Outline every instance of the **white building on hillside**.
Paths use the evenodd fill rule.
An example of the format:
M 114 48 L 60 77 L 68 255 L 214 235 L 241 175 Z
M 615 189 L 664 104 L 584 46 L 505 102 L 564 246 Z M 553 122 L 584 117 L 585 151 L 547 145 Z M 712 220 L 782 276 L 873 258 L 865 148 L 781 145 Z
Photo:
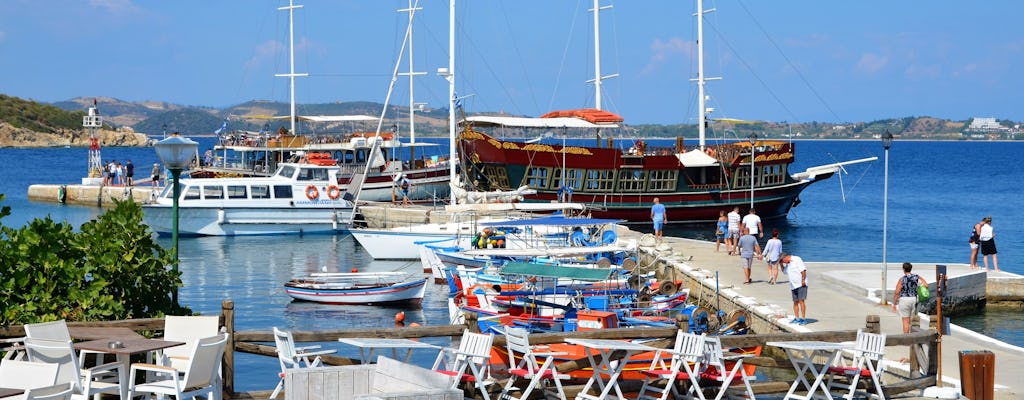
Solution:
M 991 132 L 1008 130 L 1008 128 L 1002 126 L 995 118 L 983 117 L 977 117 L 979 118 L 974 118 L 968 128 L 969 131 Z

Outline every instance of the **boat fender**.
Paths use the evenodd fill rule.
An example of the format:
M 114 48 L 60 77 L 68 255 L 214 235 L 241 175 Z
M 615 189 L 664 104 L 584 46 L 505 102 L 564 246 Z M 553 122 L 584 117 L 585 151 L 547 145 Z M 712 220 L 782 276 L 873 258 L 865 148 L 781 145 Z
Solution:
M 337 200 L 340 196 L 341 192 L 339 187 L 334 185 L 330 185 L 327 189 L 326 193 L 328 197 L 332 200 Z
M 66 202 L 66 195 L 67 189 L 66 185 L 60 185 L 58 189 L 57 196 L 58 200 L 60 204 L 65 204 Z
M 308 185 L 305 190 L 306 197 L 310 200 L 314 200 L 318 199 L 319 195 L 319 192 L 316 186 L 312 185 Z
M 658 289 L 660 294 L 666 295 L 670 295 L 674 294 L 678 291 L 678 287 L 675 282 L 671 281 L 665 281 L 660 284 Z

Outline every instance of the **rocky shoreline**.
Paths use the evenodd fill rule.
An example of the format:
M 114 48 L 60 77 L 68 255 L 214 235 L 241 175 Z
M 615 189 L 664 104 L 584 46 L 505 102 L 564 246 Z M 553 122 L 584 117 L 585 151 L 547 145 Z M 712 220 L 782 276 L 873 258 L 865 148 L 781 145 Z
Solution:
M 69 130 L 56 133 L 40 132 L 22 128 L 17 128 L 5 122 L 0 122 L 0 147 L 11 148 L 30 148 L 63 147 L 67 146 L 76 147 L 85 147 L 89 146 L 88 132 L 83 129 Z M 139 147 L 151 145 L 151 141 L 146 135 L 129 130 L 123 131 L 101 130 L 99 132 L 100 146 L 105 147 Z

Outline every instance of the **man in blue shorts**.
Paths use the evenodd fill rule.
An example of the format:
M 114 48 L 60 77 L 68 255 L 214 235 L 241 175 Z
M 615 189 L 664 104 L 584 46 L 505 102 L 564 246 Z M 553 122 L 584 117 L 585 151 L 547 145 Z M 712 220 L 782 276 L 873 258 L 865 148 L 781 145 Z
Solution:
M 794 311 L 794 318 L 790 323 L 801 325 L 806 325 L 806 305 L 805 301 L 807 296 L 807 274 L 805 265 L 800 257 L 784 253 L 779 257 L 784 271 L 789 279 L 792 295 Z
M 662 234 L 663 226 L 667 221 L 667 216 L 665 206 L 660 203 L 660 198 L 654 198 L 654 204 L 651 209 L 651 216 L 656 239 L 660 243 L 662 239 Z

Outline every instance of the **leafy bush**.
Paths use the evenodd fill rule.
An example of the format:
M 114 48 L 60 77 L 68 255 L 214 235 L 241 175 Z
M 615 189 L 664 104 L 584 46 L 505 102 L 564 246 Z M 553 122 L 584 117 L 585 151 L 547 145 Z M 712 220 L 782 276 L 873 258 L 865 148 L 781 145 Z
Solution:
M 103 214 L 97 219 L 83 224 L 79 232 L 75 232 L 69 223 L 53 221 L 50 217 L 34 220 L 25 226 L 17 229 L 0 225 L 0 304 L 4 304 L 0 320 L 0 324 L 20 324 L 61 319 L 76 321 L 105 320 L 152 317 L 164 314 L 191 314 L 190 310 L 173 303 L 169 294 L 181 285 L 180 272 L 167 269 L 172 260 L 169 252 L 156 243 L 148 227 L 142 223 L 142 208 L 133 202 L 118 202 L 115 208 Z M 0 218 L 10 214 L 10 208 L 6 206 L 0 208 Z

